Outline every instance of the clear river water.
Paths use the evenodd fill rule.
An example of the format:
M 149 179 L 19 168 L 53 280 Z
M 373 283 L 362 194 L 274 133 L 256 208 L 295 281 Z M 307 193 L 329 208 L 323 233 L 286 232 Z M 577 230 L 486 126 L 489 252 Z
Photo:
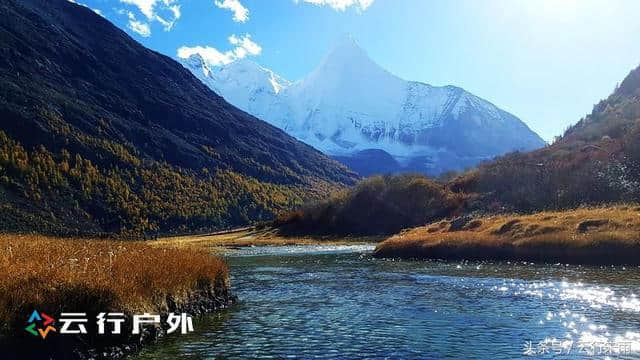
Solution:
M 442 359 L 589 358 L 640 359 L 640 267 L 591 267 L 557 264 L 415 261 L 398 261 L 374 259 L 370 254 L 374 246 L 282 246 L 246 248 L 232 252 L 227 257 L 232 273 L 232 288 L 240 301 L 236 306 L 195 320 L 195 332 L 187 335 L 172 335 L 145 349 L 136 359 L 339 358 Z

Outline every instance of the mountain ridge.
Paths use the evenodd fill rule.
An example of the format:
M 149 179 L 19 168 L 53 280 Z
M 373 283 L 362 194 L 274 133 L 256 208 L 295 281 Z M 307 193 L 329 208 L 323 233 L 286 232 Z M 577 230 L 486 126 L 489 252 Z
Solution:
M 208 85 L 236 106 L 261 117 L 302 141 L 333 157 L 342 158 L 370 149 L 383 150 L 404 163 L 409 159 L 424 158 L 423 172 L 437 173 L 455 168 L 459 169 L 510 151 L 532 149 L 544 146 L 545 142 L 518 118 L 491 103 L 455 86 L 434 86 L 421 82 L 404 80 L 377 65 L 351 37 L 345 37 L 330 50 L 318 67 L 300 80 L 289 83 L 277 93 L 271 91 L 265 86 L 254 86 L 249 82 L 236 79 L 233 85 L 217 76 L 217 72 L 232 73 L 233 63 L 213 70 L 208 76 L 188 64 L 188 59 L 181 62 Z M 244 71 L 258 71 L 264 67 L 247 60 Z

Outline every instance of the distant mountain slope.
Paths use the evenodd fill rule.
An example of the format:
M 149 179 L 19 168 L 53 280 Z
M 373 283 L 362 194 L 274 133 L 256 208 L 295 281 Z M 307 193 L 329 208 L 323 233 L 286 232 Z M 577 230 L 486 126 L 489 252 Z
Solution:
M 440 243 L 449 236 L 462 241 L 460 247 L 447 245 L 445 253 L 453 249 L 466 249 L 476 254 L 483 246 L 471 246 L 475 235 L 507 236 L 509 242 L 516 238 L 522 245 L 525 238 L 539 244 L 546 244 L 551 252 L 560 251 L 563 255 L 584 254 L 584 250 L 600 242 L 605 248 L 625 244 L 631 249 L 635 220 L 628 215 L 640 215 L 640 88 L 640 67 L 631 72 L 612 95 L 595 106 L 591 114 L 581 120 L 550 146 L 533 151 L 512 153 L 482 164 L 448 181 L 436 182 L 423 176 L 405 175 L 367 178 L 354 187 L 279 217 L 275 223 L 284 234 L 306 235 L 312 234 L 352 236 L 393 234 L 405 229 L 434 222 L 433 226 L 422 228 L 424 238 Z M 588 206 L 621 204 L 613 209 L 625 216 L 607 217 L 607 211 L 571 211 L 538 215 L 540 220 L 547 223 L 521 221 L 520 215 L 547 210 L 565 210 Z M 416 248 L 411 248 L 408 257 L 418 257 L 429 248 L 426 243 L 418 243 Z M 566 240 L 579 240 L 579 249 L 564 249 Z M 498 225 L 496 214 L 507 214 L 513 218 Z M 383 164 L 389 163 L 378 154 L 363 154 Z M 616 254 L 604 251 L 609 262 L 616 262 Z M 403 232 L 400 236 L 410 238 L 412 232 Z M 486 244 L 500 244 L 494 237 Z M 474 233 L 481 228 L 486 230 L 487 234 Z M 598 233 L 590 233 L 598 227 Z M 576 239 L 566 237 L 577 235 Z
M 172 59 L 145 48 L 91 10 L 64 0 L 5 0 L 0 5 L 0 192 L 0 230 L 69 233 L 188 231 L 226 227 L 272 217 L 274 213 L 300 203 L 308 196 L 319 196 L 334 187 L 352 183 L 355 175 L 339 164 L 274 127 L 231 106 Z
M 398 161 L 398 172 L 403 170 L 437 173 L 452 169 L 461 169 L 478 162 L 515 150 L 529 150 L 545 146 L 544 141 L 517 118 L 490 103 L 454 86 L 437 87 L 417 82 L 403 80 L 381 68 L 349 37 L 345 37 L 330 52 L 319 67 L 302 80 L 291 83 L 250 61 L 243 60 L 218 68 L 208 67 L 197 54 L 182 63 L 213 89 L 239 108 L 261 117 L 299 139 L 340 160 L 350 157 L 349 163 L 365 161 L 359 154 L 362 150 L 375 149 L 385 151 Z M 368 168 L 374 172 L 370 164 L 360 164 L 357 168 Z
M 454 180 L 450 185 L 454 191 L 483 194 L 485 202 L 497 209 L 524 211 L 571 208 L 584 204 L 596 204 L 616 202 L 640 202 L 640 66 L 630 73 L 612 95 L 595 106 L 592 112 L 569 129 L 549 147 L 526 153 L 516 153 L 482 165 L 477 169 Z

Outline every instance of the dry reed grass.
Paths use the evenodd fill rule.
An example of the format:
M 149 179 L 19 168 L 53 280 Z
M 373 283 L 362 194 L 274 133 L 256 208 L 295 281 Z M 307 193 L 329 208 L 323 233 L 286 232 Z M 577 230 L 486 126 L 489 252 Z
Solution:
M 61 239 L 38 236 L 0 235 L 0 322 L 3 332 L 10 332 L 25 321 L 24 316 L 34 309 L 55 314 L 66 311 L 76 312 L 123 311 L 130 314 L 144 312 L 161 313 L 167 310 L 171 301 L 173 305 L 187 302 L 195 291 L 216 288 L 228 288 L 228 269 L 224 261 L 206 252 L 189 249 L 173 249 L 152 247 L 140 242 L 127 242 L 103 240 Z
M 640 264 L 640 208 L 636 205 L 620 205 L 611 207 L 585 208 L 561 212 L 543 212 L 527 216 L 509 215 L 486 217 L 470 220 L 458 231 L 453 231 L 451 226 L 453 222 L 443 221 L 405 231 L 386 240 L 377 247 L 375 255 L 379 257 L 461 259 L 480 260 L 524 260 L 546 262 L 559 262 L 597 264 Z

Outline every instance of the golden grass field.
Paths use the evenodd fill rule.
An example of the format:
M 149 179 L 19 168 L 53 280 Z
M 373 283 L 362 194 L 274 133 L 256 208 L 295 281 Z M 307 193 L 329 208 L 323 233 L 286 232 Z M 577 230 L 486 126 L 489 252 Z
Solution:
M 31 235 L 0 235 L 0 326 L 0 335 L 25 322 L 24 316 L 35 309 L 56 314 L 64 311 L 77 312 L 105 311 L 109 310 L 130 313 L 162 313 L 168 310 L 168 300 L 179 305 L 189 301 L 196 291 L 228 287 L 228 268 L 223 260 L 203 250 L 153 247 L 141 242 L 127 242 L 104 240 L 74 239 L 62 239 Z
M 453 221 L 442 221 L 404 231 L 387 239 L 376 247 L 374 255 L 381 257 L 458 259 L 481 260 L 524 260 L 544 262 L 560 262 L 594 264 L 616 264 L 621 263 L 640 264 L 640 205 L 622 205 L 597 208 L 582 208 L 570 211 L 558 212 L 543 212 L 530 215 L 509 215 L 485 217 L 472 219 L 458 229 L 453 225 Z

